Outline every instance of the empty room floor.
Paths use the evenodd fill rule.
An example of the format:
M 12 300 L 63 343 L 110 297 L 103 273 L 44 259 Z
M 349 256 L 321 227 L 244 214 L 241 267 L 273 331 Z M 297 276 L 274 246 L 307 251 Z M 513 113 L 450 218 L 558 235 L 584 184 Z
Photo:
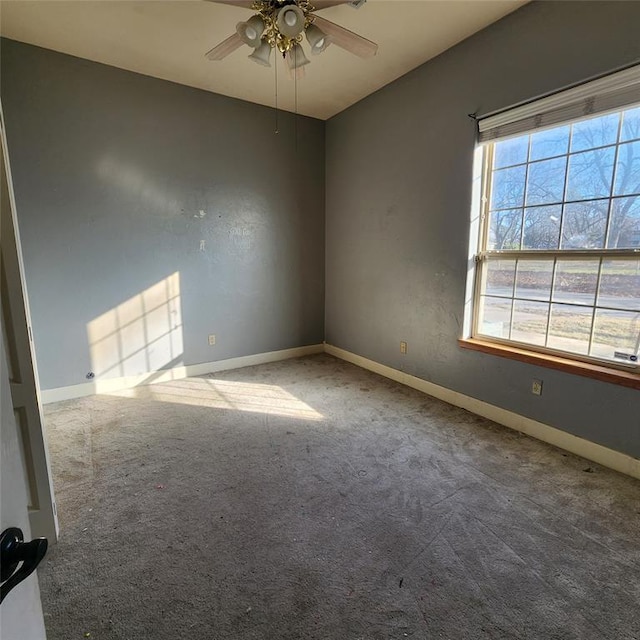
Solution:
M 640 639 L 640 483 L 327 355 L 319 355 L 48 405 L 45 412 L 62 535 L 38 571 L 49 640 L 102 639 L 395 639 Z

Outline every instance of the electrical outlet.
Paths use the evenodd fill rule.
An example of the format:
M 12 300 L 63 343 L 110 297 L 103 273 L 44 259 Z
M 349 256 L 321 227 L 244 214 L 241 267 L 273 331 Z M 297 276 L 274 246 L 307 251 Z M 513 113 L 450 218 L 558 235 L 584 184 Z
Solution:
M 403 341 L 401 341 L 400 344 L 400 350 L 401 354 L 407 354 L 407 342 Z
M 534 379 L 532 382 L 531 392 L 535 395 L 541 396 L 542 394 L 543 385 L 543 381 L 541 380 Z
M 210 346 L 214 346 L 216 343 L 216 337 L 214 334 L 210 334 L 208 337 L 208 343 Z

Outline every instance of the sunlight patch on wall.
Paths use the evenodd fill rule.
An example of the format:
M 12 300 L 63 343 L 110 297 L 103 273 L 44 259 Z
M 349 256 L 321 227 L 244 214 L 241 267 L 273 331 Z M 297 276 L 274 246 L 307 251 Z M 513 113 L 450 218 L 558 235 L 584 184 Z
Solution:
M 277 385 L 273 385 L 201 378 L 189 378 L 183 380 L 161 383 L 113 392 L 108 395 L 151 400 L 212 408 L 235 410 L 317 421 L 324 417 L 308 405 Z
M 88 323 L 87 330 L 93 372 L 98 380 L 102 377 L 111 378 L 143 374 L 182 363 L 183 345 L 179 271 L 171 275 L 132 297 Z

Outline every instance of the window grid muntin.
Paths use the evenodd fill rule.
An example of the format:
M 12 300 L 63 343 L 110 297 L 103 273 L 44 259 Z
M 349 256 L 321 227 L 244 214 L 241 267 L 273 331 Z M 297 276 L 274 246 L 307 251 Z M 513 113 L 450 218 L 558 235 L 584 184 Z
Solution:
M 499 207 L 491 208 L 491 193 L 486 200 L 484 208 L 487 212 L 489 221 L 484 223 L 490 226 L 492 215 L 499 211 L 519 211 L 521 223 L 519 247 L 523 248 L 525 229 L 525 210 L 545 206 L 561 206 L 561 218 L 559 223 L 558 248 L 563 244 L 563 233 L 566 221 L 565 210 L 566 205 L 608 201 L 602 247 L 606 249 L 610 237 L 614 199 L 640 197 L 637 191 L 615 195 L 620 147 L 640 140 L 640 126 L 636 137 L 625 131 L 625 117 L 637 109 L 640 105 L 631 105 L 613 114 L 604 114 L 570 123 L 569 128 L 567 152 L 531 161 L 531 153 L 534 135 L 539 132 L 534 131 L 520 136 L 527 135 L 527 148 L 526 163 L 519 162 L 495 168 L 494 152 L 489 163 L 488 180 L 493 185 L 496 173 L 516 167 L 525 166 L 525 172 L 522 203 L 518 206 Z M 567 200 L 570 157 L 607 148 L 614 148 L 614 157 L 608 196 L 602 196 Z M 527 205 L 527 197 L 529 189 L 529 167 L 533 164 L 559 158 L 566 157 L 564 180 L 563 200 L 539 204 Z M 617 128 L 615 142 L 573 151 L 574 129 L 576 124 L 604 117 L 618 114 Z M 483 242 L 479 250 L 486 251 L 487 242 Z M 492 143 L 489 147 L 493 150 L 496 143 Z M 560 124 L 556 128 L 567 126 Z
M 503 207 L 491 209 L 489 213 L 494 213 L 512 210 L 530 208 L 536 208 L 556 206 L 561 206 L 569 204 L 580 204 L 590 202 L 602 202 L 612 200 L 618 200 L 628 198 L 640 197 L 640 191 L 628 194 L 596 197 L 577 200 L 569 199 L 562 201 L 556 201 L 538 205 L 534 205 Z
M 568 187 L 569 173 L 569 161 L 573 137 L 573 124 L 571 124 L 570 128 L 568 144 L 568 150 L 565 167 L 565 177 L 563 193 L 563 197 L 566 197 Z M 558 241 L 558 249 L 560 249 L 563 243 L 563 238 L 565 222 L 565 212 L 566 202 L 563 201 L 561 208 L 561 213 L 559 234 Z M 555 279 L 555 263 L 554 265 L 554 281 Z
M 618 141 L 608 144 L 591 147 L 587 149 L 583 149 L 576 151 L 569 151 L 551 156 L 532 160 L 529 160 L 530 156 L 531 138 L 533 134 L 528 134 L 530 140 L 526 161 L 503 166 L 493 169 L 493 171 L 502 171 L 506 169 L 514 168 L 530 164 L 534 164 L 573 155 L 578 155 L 590 151 L 595 151 L 615 147 L 619 145 Z M 636 141 L 640 138 L 632 138 L 634 139 L 620 141 L 620 144 L 628 144 Z M 522 134 L 523 138 L 527 134 Z
M 601 273 L 604 261 L 626 260 L 635 258 L 640 259 L 640 254 L 633 252 L 631 256 L 619 254 L 617 257 L 610 255 L 590 256 L 593 261 L 598 260 L 598 267 L 594 301 L 593 305 L 571 302 L 554 298 L 555 288 L 555 276 L 557 272 L 557 261 L 568 261 L 572 260 L 584 262 L 584 257 L 562 255 L 560 251 L 557 256 L 533 256 L 533 261 L 526 257 L 514 257 L 506 258 L 504 254 L 488 255 L 481 261 L 486 265 L 493 260 L 500 260 L 511 259 L 516 261 L 516 275 L 514 279 L 513 295 L 504 295 L 496 293 L 483 293 L 479 294 L 496 298 L 511 299 L 526 301 L 534 301 L 585 307 L 589 308 L 594 307 L 615 311 L 635 311 L 640 313 L 640 309 L 609 305 L 600 303 Z M 517 270 L 520 262 L 541 261 L 541 257 L 547 257 L 549 261 L 553 259 L 553 275 L 548 297 L 527 297 L 516 294 L 515 282 L 517 278 Z
M 610 225 L 613 206 L 613 200 L 618 170 L 618 162 L 622 131 L 622 127 L 624 112 L 622 112 L 619 117 L 618 130 L 616 140 L 616 147 L 614 155 L 614 161 L 609 201 L 609 204 L 605 229 L 605 234 L 603 248 L 607 247 L 610 234 Z
M 571 150 L 571 143 L 573 131 L 573 125 L 593 119 L 596 119 L 617 113 L 620 116 L 618 136 L 615 143 L 594 146 L 589 148 L 589 150 L 595 150 L 635 141 L 640 140 L 640 125 L 638 129 L 638 135 L 634 137 L 622 137 L 625 126 L 625 121 L 631 112 L 640 109 L 640 104 L 632 104 L 621 109 L 607 113 L 601 113 L 591 117 L 587 117 L 565 124 L 559 123 L 555 125 L 548 127 L 549 130 L 566 126 L 570 126 L 569 142 L 567 154 L 558 154 L 541 159 L 533 160 L 532 163 L 564 156 L 573 153 L 579 153 L 584 150 L 573 152 Z M 528 149 L 527 161 L 505 165 L 495 169 L 492 162 L 491 166 L 493 170 L 500 170 L 523 165 L 529 163 L 530 154 Z M 527 134 L 526 132 L 514 135 L 511 139 L 516 139 L 527 135 L 529 139 L 529 148 L 531 143 L 531 137 L 540 131 L 534 130 Z M 488 143 L 492 146 L 502 141 L 500 140 Z
M 605 230 L 603 236 L 603 245 L 601 248 L 610 251 L 615 250 L 615 248 L 607 248 L 611 238 L 614 220 L 613 215 L 615 208 L 620 202 L 637 198 L 638 202 L 636 206 L 640 207 L 640 192 L 625 195 L 615 196 L 608 198 L 604 197 L 577 201 L 573 200 L 569 200 L 563 203 L 557 202 L 541 205 L 534 205 L 527 207 L 510 207 L 491 210 L 488 216 L 489 218 L 488 231 L 494 219 L 494 214 L 499 214 L 505 212 L 518 212 L 520 228 L 518 244 L 522 247 L 524 240 L 525 216 L 525 210 L 530 209 L 540 209 L 546 207 L 562 207 L 561 220 L 559 234 L 559 238 L 560 250 L 583 251 L 587 251 L 591 249 L 563 249 L 564 233 L 566 218 L 565 210 L 567 205 L 578 204 L 585 205 L 591 203 L 607 204 L 607 213 L 605 221 Z M 541 252 L 548 249 L 487 249 L 487 251 L 534 251 Z
M 531 163 L 530 164 L 532 141 L 532 136 L 528 135 L 527 156 L 527 160 L 525 170 L 525 174 L 522 205 L 522 212 L 520 232 L 520 247 L 522 248 L 524 243 L 525 225 L 525 218 L 524 213 L 527 206 L 527 195 L 529 180 L 530 169 Z M 515 305 L 515 301 L 512 303 L 510 329 L 510 337 L 513 326 L 513 310 Z M 514 276 L 514 294 L 515 296 L 515 291 L 517 275 L 517 263 Z
M 551 324 L 552 308 L 555 288 L 556 284 L 557 270 L 557 265 L 558 259 L 556 256 L 553 261 L 552 274 L 551 284 L 549 292 L 548 312 L 547 317 L 544 346 L 548 345 L 550 325 Z M 560 231 L 560 239 L 562 235 L 562 228 Z M 565 176 L 566 179 L 566 173 Z
M 596 289 L 596 293 L 593 308 L 591 322 L 591 329 L 590 334 L 587 354 L 591 355 L 592 352 L 593 342 L 595 331 L 595 322 L 598 302 L 600 297 L 600 289 L 602 278 L 602 273 L 604 258 L 600 256 L 597 276 Z
M 481 232 L 479 240 L 478 268 L 476 272 L 476 312 L 473 318 L 473 335 L 483 335 L 498 343 L 519 345 L 548 354 L 560 353 L 569 355 L 572 359 L 587 362 L 605 362 L 608 366 L 624 368 L 629 367 L 635 368 L 637 364 L 592 355 L 597 310 L 627 312 L 631 310 L 617 307 L 599 305 L 603 265 L 605 259 L 628 258 L 637 259 L 640 252 L 633 249 L 606 249 L 610 236 L 612 215 L 615 200 L 637 197 L 636 193 L 614 196 L 618 166 L 618 154 L 624 121 L 622 116 L 619 121 L 609 198 L 594 198 L 574 201 L 580 203 L 596 201 L 603 202 L 608 201 L 605 235 L 602 249 L 564 249 L 490 250 L 486 249 L 490 236 L 491 215 L 494 211 L 519 210 L 521 215 L 520 248 L 524 240 L 524 211 L 526 207 L 526 191 L 528 187 L 528 167 L 525 171 L 525 184 L 522 206 L 490 210 L 494 170 L 494 144 L 489 145 L 485 153 L 485 165 L 483 173 L 484 188 Z M 548 301 L 544 301 L 547 307 L 544 347 L 513 339 L 514 311 L 516 300 L 529 300 L 516 296 L 517 269 L 521 260 L 546 258 L 553 258 L 553 272 Z M 593 305 L 554 301 L 558 264 L 558 260 L 583 259 L 598 259 L 596 290 Z M 554 347 L 549 349 L 549 336 L 554 304 L 561 304 L 565 306 L 591 310 L 589 338 L 586 354 Z M 510 301 L 508 338 L 488 336 L 480 331 L 480 297 L 489 297 Z M 512 297 L 486 293 L 486 265 L 493 259 L 515 259 L 515 270 L 513 282 L 513 293 Z M 562 201 L 562 208 L 562 213 L 558 244 L 562 244 L 565 216 L 564 207 L 572 201 Z M 567 190 L 569 151 L 566 155 L 564 194 Z M 529 135 L 527 161 L 531 152 L 531 135 Z M 547 204 L 535 205 L 528 208 L 551 206 Z
M 479 335 L 500 342 L 517 344 L 548 353 L 560 352 L 585 361 L 593 361 L 604 362 L 609 365 L 627 367 L 637 367 L 635 363 L 601 357 L 593 354 L 594 346 L 593 341 L 596 328 L 596 318 L 598 311 L 607 311 L 620 312 L 624 314 L 636 314 L 640 320 L 640 310 L 599 304 L 600 296 L 603 266 L 605 260 L 640 259 L 640 252 L 630 251 L 623 252 L 618 251 L 616 256 L 604 251 L 590 252 L 590 256 L 594 261 L 598 259 L 598 266 L 595 296 L 593 305 L 559 301 L 554 300 L 555 282 L 558 260 L 579 260 L 582 256 L 567 255 L 570 251 L 548 252 L 544 257 L 553 262 L 553 276 L 548 298 L 527 298 L 516 295 L 516 275 L 514 275 L 513 297 L 492 293 L 488 294 L 480 290 L 479 299 L 489 298 L 510 301 L 509 327 L 508 338 L 504 338 L 480 332 L 480 304 L 475 305 L 478 310 L 474 325 L 474 335 Z M 553 304 L 591 310 L 591 317 L 589 341 L 586 354 L 554 347 L 548 347 L 552 308 Z M 516 302 L 547 304 L 548 311 L 546 321 L 544 345 L 534 344 L 513 338 L 514 312 Z M 479 271 L 486 272 L 482 279 L 482 285 L 486 280 L 487 265 L 493 260 L 503 260 L 507 257 L 501 252 L 495 253 L 490 252 L 481 258 Z M 529 261 L 523 256 L 512 256 L 516 262 L 515 269 L 517 275 L 518 265 L 522 257 L 524 262 Z M 527 257 L 539 261 L 541 257 L 538 253 Z M 635 336 L 630 336 L 633 341 Z M 512 254 L 521 252 L 509 252 Z M 560 255 L 550 255 L 552 253 Z

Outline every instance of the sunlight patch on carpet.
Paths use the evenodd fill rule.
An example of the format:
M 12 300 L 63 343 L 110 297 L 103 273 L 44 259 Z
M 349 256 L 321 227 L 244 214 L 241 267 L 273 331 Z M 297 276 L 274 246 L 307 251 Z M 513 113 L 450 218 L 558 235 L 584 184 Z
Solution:
M 324 418 L 321 414 L 281 387 L 276 385 L 197 378 L 189 378 L 168 383 L 158 383 L 148 386 L 112 392 L 108 395 L 132 398 L 147 399 L 180 404 L 267 414 L 316 421 Z

